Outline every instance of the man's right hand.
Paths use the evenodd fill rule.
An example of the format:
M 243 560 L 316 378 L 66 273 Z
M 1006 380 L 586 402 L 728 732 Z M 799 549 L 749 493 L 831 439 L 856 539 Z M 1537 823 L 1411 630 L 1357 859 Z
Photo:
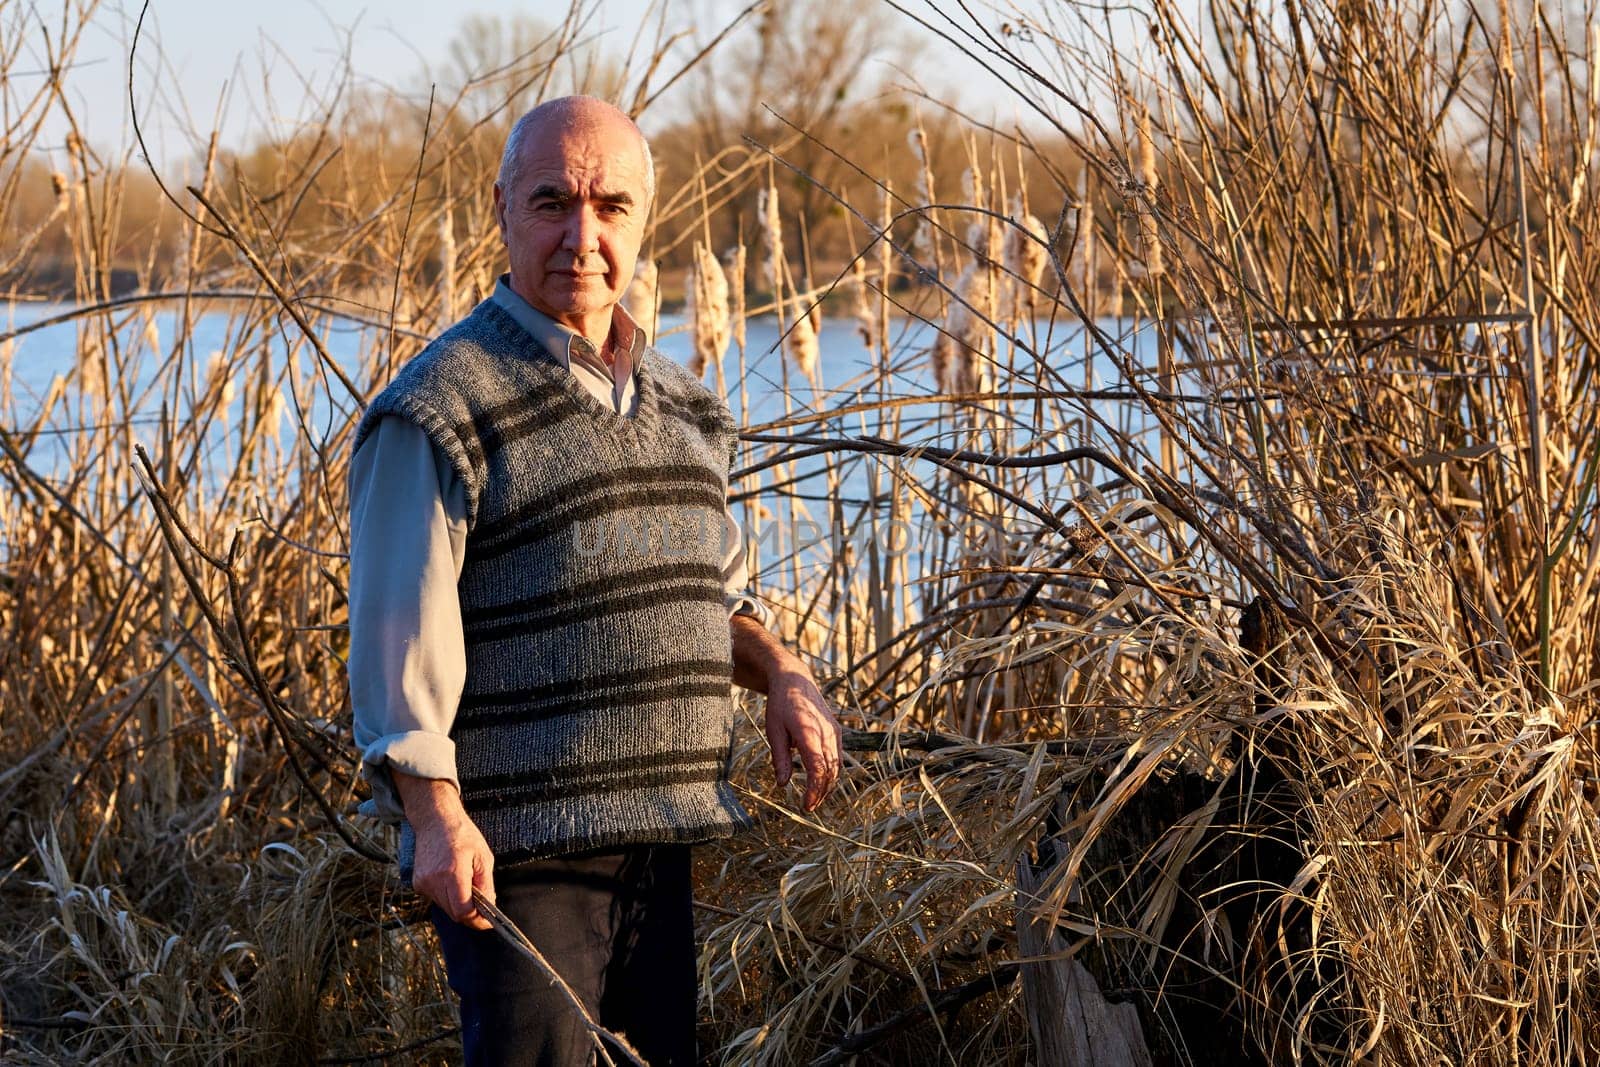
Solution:
M 465 811 L 456 788 L 449 780 L 417 778 L 391 769 L 392 778 L 416 839 L 412 888 L 438 905 L 452 920 L 475 929 L 489 930 L 491 926 L 472 903 L 472 889 L 477 888 L 492 902 L 495 898 L 492 876 L 494 858 L 481 833 Z

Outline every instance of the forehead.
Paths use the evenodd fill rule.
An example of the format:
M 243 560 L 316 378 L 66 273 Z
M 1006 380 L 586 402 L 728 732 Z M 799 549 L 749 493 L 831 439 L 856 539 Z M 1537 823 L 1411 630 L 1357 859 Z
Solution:
M 539 184 L 556 184 L 580 193 L 602 192 L 611 193 L 626 192 L 641 199 L 645 186 L 644 161 L 640 138 L 633 129 L 619 122 L 593 122 L 580 125 L 564 124 L 530 130 L 521 148 L 517 179 L 518 191 L 530 189 Z

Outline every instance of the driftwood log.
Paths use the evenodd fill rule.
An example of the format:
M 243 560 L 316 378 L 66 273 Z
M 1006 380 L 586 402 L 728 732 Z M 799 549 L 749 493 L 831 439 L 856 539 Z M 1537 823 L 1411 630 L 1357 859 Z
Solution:
M 1024 857 L 1017 866 L 1017 929 L 1023 991 L 1038 1067 L 1150 1067 L 1152 1060 L 1145 1040 L 1137 1006 L 1131 1002 L 1113 1003 L 1104 995 L 1091 972 L 1077 958 L 1065 955 L 1066 943 L 1037 912 L 1037 892 L 1048 870 L 1062 860 L 1064 851 L 1058 839 L 1040 843 L 1041 863 L 1037 866 Z

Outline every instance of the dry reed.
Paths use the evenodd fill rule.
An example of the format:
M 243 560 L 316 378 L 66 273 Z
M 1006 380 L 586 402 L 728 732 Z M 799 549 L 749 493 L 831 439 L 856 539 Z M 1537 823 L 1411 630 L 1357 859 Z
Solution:
M 736 145 L 664 201 L 652 246 L 660 256 L 697 241 L 695 287 L 713 279 L 708 227 L 729 173 L 755 194 L 760 270 L 814 393 L 746 432 L 734 499 L 775 517 L 810 516 L 836 536 L 815 546 L 762 545 L 757 580 L 851 727 L 852 762 L 840 796 L 813 817 L 771 792 L 756 698 L 744 697 L 734 773 L 758 828 L 699 851 L 705 1049 L 722 1063 L 1033 1063 L 1040 1033 L 1019 926 L 1064 950 L 1137 1017 L 1163 1063 L 1596 1064 L 1600 1013 L 1593 664 L 1600 632 L 1600 552 L 1594 506 L 1596 191 L 1586 177 L 1600 118 L 1599 37 L 1543 8 L 1445 18 L 1423 4 L 1315 5 L 1279 10 L 1221 0 L 1198 27 L 1165 0 L 1149 0 L 1141 54 L 1116 52 L 1075 10 L 1015 26 L 986 55 L 1055 131 L 970 142 L 964 203 L 939 205 L 920 121 L 915 201 L 822 189 L 857 225 L 866 268 L 831 265 L 879 300 L 867 373 L 824 383 L 809 247 L 785 256 L 776 189 L 807 178 L 758 146 Z M 361 819 L 344 680 L 344 453 L 360 401 L 494 277 L 495 235 L 447 220 L 487 217 L 484 198 L 508 116 L 466 95 L 360 128 L 436 132 L 376 143 L 370 168 L 340 162 L 340 129 L 315 129 L 230 176 L 213 158 L 162 232 L 180 269 L 139 279 L 161 317 L 110 284 L 111 225 L 131 179 L 73 142 L 53 194 L 71 251 L 73 372 L 9 411 L 4 429 L 0 665 L 0 1037 L 8 1063 L 432 1060 L 450 1048 L 455 1026 L 427 922 L 384 865 L 385 831 Z M 740 395 L 763 387 L 761 366 L 745 367 L 742 245 L 723 284 L 696 298 L 716 360 L 737 333 Z M 580 11 L 516 77 L 546 88 L 584 36 Z M 12 285 L 25 283 L 50 235 L 24 228 L 0 257 Z M 0 206 L 32 145 L 18 128 L 0 151 Z M 75 7 L 45 57 L 66 70 L 87 11 Z M 999 160 L 1014 150 L 1059 167 L 1050 190 Z M 0 28 L 35 33 L 15 5 L 0 5 Z M 22 79 L 0 79 L 13 114 L 26 110 Z M 336 357 L 327 344 L 355 322 L 367 331 Z M 931 28 L 960 42 L 980 29 L 954 19 Z M 72 109 L 47 86 L 33 106 Z M 648 74 L 622 98 L 650 99 Z

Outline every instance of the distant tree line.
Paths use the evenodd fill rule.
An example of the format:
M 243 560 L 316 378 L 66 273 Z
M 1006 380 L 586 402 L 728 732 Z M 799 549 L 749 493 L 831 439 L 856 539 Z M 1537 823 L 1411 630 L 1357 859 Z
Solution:
M 953 100 L 931 101 L 892 84 L 926 60 L 926 46 L 882 9 L 859 10 L 807 0 L 783 0 L 742 24 L 639 117 L 653 145 L 660 183 L 656 227 L 646 253 L 661 266 L 663 293 L 673 300 L 698 239 L 720 253 L 740 242 L 756 246 L 758 197 L 769 185 L 777 197 L 791 251 L 816 285 L 843 266 L 871 237 L 841 200 L 873 219 L 920 202 L 929 177 L 937 200 L 960 201 L 964 170 L 1010 164 L 1025 176 L 1033 212 L 1053 226 L 1064 204 L 1065 170 L 1050 174 L 1037 151 L 1020 152 L 1002 136 L 975 135 Z M 328 288 L 381 287 L 396 274 L 392 259 L 408 217 L 449 208 L 457 259 L 482 281 L 499 269 L 490 190 L 506 132 L 514 118 L 542 98 L 572 91 L 592 92 L 638 108 L 624 76 L 625 59 L 532 19 L 473 16 L 464 21 L 441 66 L 398 90 L 349 89 L 320 108 L 320 119 L 280 138 L 262 138 L 234 151 L 199 133 L 192 166 L 207 199 L 271 235 L 272 257 L 290 279 L 316 277 Z M 102 157 L 85 145 L 68 144 L 66 165 L 37 151 L 0 162 L 0 181 L 13 192 L 0 226 L 0 293 L 56 297 L 169 286 L 186 223 L 134 150 Z M 438 227 L 404 234 L 407 256 L 419 267 L 440 257 L 443 237 Z M 202 279 L 210 257 L 231 269 L 238 260 L 219 244 L 194 257 Z M 162 175 L 181 205 L 204 216 L 181 182 Z M 919 126 L 925 135 L 926 166 L 911 142 Z M 918 223 L 906 218 L 895 231 L 907 235 Z

